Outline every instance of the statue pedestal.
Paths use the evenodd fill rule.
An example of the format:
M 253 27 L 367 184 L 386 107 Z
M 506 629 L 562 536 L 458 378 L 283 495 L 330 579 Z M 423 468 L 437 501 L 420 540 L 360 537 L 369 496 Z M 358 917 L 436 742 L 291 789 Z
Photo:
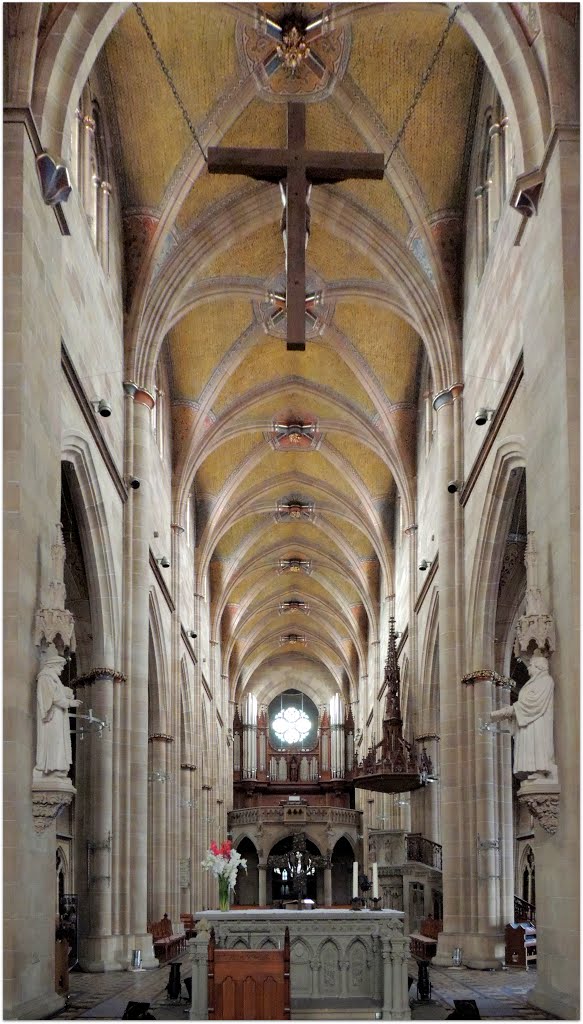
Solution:
M 556 832 L 558 825 L 560 787 L 556 781 L 545 781 L 541 779 L 527 780 L 522 782 L 517 794 L 519 801 L 526 804 L 530 812 L 544 830 L 552 835 Z
M 55 774 L 44 774 L 35 769 L 33 773 L 32 792 L 32 800 L 34 824 L 36 832 L 42 832 L 52 824 L 61 809 L 70 804 L 76 791 L 69 777 Z

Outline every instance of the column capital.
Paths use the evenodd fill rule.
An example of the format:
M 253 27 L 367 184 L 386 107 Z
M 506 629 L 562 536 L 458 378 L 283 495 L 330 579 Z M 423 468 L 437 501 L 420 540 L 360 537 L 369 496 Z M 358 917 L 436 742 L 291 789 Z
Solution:
M 513 689 L 514 685 L 513 680 L 508 677 L 503 676 L 493 670 L 485 669 L 477 669 L 463 676 L 461 682 L 466 685 L 472 684 L 476 682 L 490 682 L 495 685 L 507 689 Z
M 173 531 L 178 534 L 181 534 L 185 532 L 185 529 L 180 523 L 176 522 L 172 522 L 171 521 L 170 526 Z
M 456 382 L 448 388 L 444 389 L 436 394 L 433 400 L 433 407 L 435 411 L 439 411 L 443 407 L 450 404 L 462 394 L 463 390 L 463 384 L 460 382 Z
M 418 529 L 418 524 L 416 523 L 412 523 L 403 530 L 404 534 L 410 535 L 414 534 Z
M 125 381 L 123 384 L 124 392 L 136 402 L 146 406 L 150 409 L 153 409 L 156 403 L 155 396 L 145 388 L 141 387 L 133 381 Z
M 192 763 L 185 762 L 180 764 L 180 768 L 186 770 L 190 771 L 194 771 L 198 770 L 196 765 Z
M 85 128 L 91 131 L 95 131 L 96 127 L 96 123 L 94 119 L 89 115 L 82 115 L 82 123 Z
M 115 683 L 123 683 L 127 682 L 127 676 L 120 671 L 106 667 L 95 667 L 87 673 L 78 677 L 69 684 L 72 686 L 89 685 L 98 682 L 104 682 L 111 681 Z
M 156 734 L 153 734 L 148 737 L 148 742 L 151 742 L 155 740 L 159 740 L 165 742 L 170 743 L 174 742 L 174 738 L 171 735 L 160 733 Z
M 112 195 L 112 186 L 110 182 L 102 180 L 100 184 L 101 190 L 108 195 Z

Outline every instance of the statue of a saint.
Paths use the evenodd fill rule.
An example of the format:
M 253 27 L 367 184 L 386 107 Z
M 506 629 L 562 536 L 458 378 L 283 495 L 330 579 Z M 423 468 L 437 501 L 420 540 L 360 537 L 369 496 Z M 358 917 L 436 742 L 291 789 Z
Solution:
M 60 676 L 67 660 L 60 656 L 54 645 L 50 643 L 45 653 L 41 655 L 42 663 L 37 679 L 37 748 L 35 774 L 67 776 L 72 762 L 69 716 L 69 709 L 79 706 L 82 702 L 76 699 L 72 690 L 61 682 Z
M 533 781 L 538 779 L 549 782 L 557 781 L 557 768 L 554 757 L 553 726 L 553 706 L 554 682 L 549 673 L 547 657 L 537 648 L 531 658 L 528 668 L 529 678 L 519 692 L 518 699 L 514 704 L 491 713 L 491 721 L 507 719 L 511 721 L 514 740 L 514 757 L 513 772 L 520 779 Z

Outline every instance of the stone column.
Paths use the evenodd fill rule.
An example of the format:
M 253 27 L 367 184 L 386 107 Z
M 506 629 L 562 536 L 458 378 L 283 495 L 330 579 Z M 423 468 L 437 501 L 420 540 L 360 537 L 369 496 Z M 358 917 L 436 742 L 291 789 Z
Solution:
M 474 190 L 475 201 L 476 235 L 476 266 L 478 279 L 482 276 L 485 263 L 485 220 L 484 211 L 486 191 L 485 186 L 480 186 Z
M 106 274 L 109 274 L 109 217 L 110 199 L 112 192 L 112 188 L 110 183 L 106 181 L 101 181 L 100 186 L 100 194 L 97 206 L 99 215 L 97 229 L 97 246 L 102 265 Z
M 456 566 L 456 519 L 455 504 L 447 488 L 448 480 L 460 478 L 455 469 L 454 403 L 461 393 L 461 386 L 456 385 L 436 395 L 434 405 L 437 415 L 438 470 L 436 482 L 437 503 L 439 614 L 440 731 L 441 741 L 441 797 L 443 848 L 444 931 L 440 935 L 435 963 L 450 965 L 452 949 L 461 944 L 458 938 L 464 926 L 464 911 L 471 896 L 464 847 L 464 809 L 468 801 L 467 780 L 462 781 L 465 738 L 463 727 L 463 707 L 458 668 L 461 640 L 459 635 Z
M 208 991 L 207 970 L 209 933 L 203 922 L 198 922 L 197 927 L 197 934 L 189 943 L 189 950 L 192 961 L 192 1001 L 189 1019 L 194 1020 L 208 1020 Z
M 332 906 L 332 881 L 331 866 L 329 865 L 324 867 L 324 904 L 327 908 Z
M 86 114 L 82 119 L 82 144 L 80 157 L 81 165 L 81 192 L 84 205 L 87 214 L 90 215 L 93 200 L 92 169 L 92 157 L 94 146 L 94 139 L 96 124 L 93 118 Z
M 150 513 L 152 494 L 149 486 L 151 433 L 150 414 L 154 404 L 153 395 L 129 381 L 124 387 L 133 399 L 133 418 L 132 474 L 141 480 L 141 487 L 133 492 L 132 505 L 131 566 L 131 638 L 129 652 L 129 683 L 130 699 L 127 726 L 128 746 L 127 755 L 129 772 L 126 776 L 129 793 L 127 808 L 128 850 L 127 876 L 124 881 L 128 888 L 129 930 L 136 948 L 142 949 L 144 966 L 159 966 L 153 954 L 152 939 L 147 930 L 148 879 L 147 875 L 148 773 L 148 658 L 149 636 L 149 592 L 150 574 L 149 563 Z
M 167 811 L 169 784 L 168 762 L 168 748 L 173 742 L 173 737 L 162 733 L 149 736 L 148 741 L 151 746 L 148 790 L 149 794 L 148 875 L 148 899 L 149 915 L 152 920 L 160 920 L 164 913 L 169 913 L 167 902 Z
M 76 687 L 83 686 L 84 702 L 79 709 L 82 714 L 93 716 L 108 725 L 100 731 L 96 727 L 79 718 L 77 756 L 84 761 L 84 783 L 81 795 L 84 803 L 87 874 L 87 921 L 80 942 L 79 958 L 82 968 L 87 971 L 107 971 L 118 967 L 112 932 L 113 850 L 117 841 L 113 825 L 113 735 L 114 687 L 125 682 L 125 675 L 112 669 L 96 668 L 76 681 Z M 79 729 L 83 729 L 83 740 L 79 739 Z
M 259 863 L 258 868 L 258 898 L 259 906 L 266 907 L 267 899 L 267 892 L 266 877 L 267 867 L 266 863 Z

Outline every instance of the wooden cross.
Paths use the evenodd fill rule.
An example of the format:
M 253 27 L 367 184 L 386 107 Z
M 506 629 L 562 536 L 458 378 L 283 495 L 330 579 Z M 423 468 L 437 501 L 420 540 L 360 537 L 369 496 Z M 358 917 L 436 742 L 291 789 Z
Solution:
M 296 102 L 288 104 L 287 149 L 267 149 L 210 147 L 208 151 L 208 173 L 239 174 L 270 182 L 286 181 L 287 280 L 286 289 L 287 323 L 287 350 L 305 350 L 305 324 L 306 290 L 305 256 L 307 213 L 307 191 L 310 184 L 334 183 L 350 178 L 382 179 L 384 175 L 384 154 L 325 151 L 309 151 L 305 147 L 306 104 Z

